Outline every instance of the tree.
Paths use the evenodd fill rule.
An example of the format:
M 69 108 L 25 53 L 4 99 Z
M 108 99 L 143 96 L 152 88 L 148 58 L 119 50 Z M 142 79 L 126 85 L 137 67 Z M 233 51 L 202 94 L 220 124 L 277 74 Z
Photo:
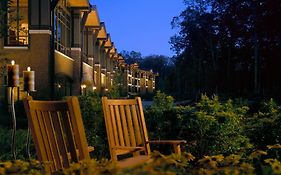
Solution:
M 170 42 L 177 55 L 175 59 L 176 71 L 180 78 L 177 85 L 182 94 L 191 94 L 193 97 L 202 92 L 213 93 L 220 93 L 237 96 L 244 96 L 255 95 L 266 95 L 270 96 L 280 94 L 277 92 L 281 89 L 280 76 L 281 71 L 277 65 L 280 65 L 280 47 L 281 23 L 279 19 L 281 12 L 281 2 L 277 0 L 268 1 L 264 0 L 258 0 L 254 1 L 248 0 L 190 0 L 185 0 L 186 9 L 178 16 L 173 19 L 172 23 L 173 27 L 178 27 L 181 31 L 171 38 Z
M 6 33 L 6 31 L 8 27 L 8 25 L 6 21 L 6 16 L 8 11 L 7 10 L 10 6 L 12 2 L 10 1 L 12 0 L 1 0 L 0 5 L 0 38 L 4 37 Z M 13 20 L 12 18 L 11 20 Z
M 132 51 L 131 52 L 123 50 L 123 51 L 120 52 L 120 53 L 124 58 L 127 64 L 129 64 L 140 63 L 142 60 L 142 56 L 140 52 Z

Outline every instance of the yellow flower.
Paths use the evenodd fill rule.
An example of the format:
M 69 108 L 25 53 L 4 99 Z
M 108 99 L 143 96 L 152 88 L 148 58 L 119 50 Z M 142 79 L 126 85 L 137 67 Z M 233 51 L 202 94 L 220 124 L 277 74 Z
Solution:
M 199 160 L 198 161 L 199 164 L 202 165 L 203 165 L 209 162 L 211 158 L 210 156 L 203 156 L 205 157 Z
M 197 174 L 204 175 L 211 175 L 215 173 L 212 171 L 212 170 L 200 168 L 199 171 L 199 173 Z
M 240 163 L 241 157 L 240 155 L 230 154 L 232 155 L 230 155 L 226 157 L 225 156 L 224 163 L 227 165 L 231 165 L 229 164 L 233 165 L 236 165 Z
M 267 155 L 267 152 L 261 150 L 257 150 L 257 151 L 251 153 L 250 158 L 253 158 L 251 159 L 259 157 L 263 155 Z
M 233 175 L 237 175 L 241 174 L 239 170 L 239 169 L 232 168 L 228 167 L 226 167 L 222 169 L 222 173 L 219 174 L 224 174 L 229 175 L 229 174 Z
M 5 168 L 11 168 L 13 164 L 12 163 L 11 161 L 7 161 L 3 163 Z
M 208 162 L 208 165 L 212 168 L 216 169 L 217 167 L 217 162 L 216 161 L 212 161 L 212 160 Z
M 196 159 L 195 158 L 191 153 L 187 153 L 187 159 L 188 161 L 192 161 Z
M 281 174 L 281 164 L 280 163 L 278 164 L 273 164 L 272 166 L 272 170 L 274 174 Z
M 216 170 L 218 163 L 218 162 L 222 162 L 224 158 L 224 156 L 222 155 L 218 155 L 214 156 L 204 156 L 204 158 L 199 160 L 198 162 L 199 164 L 204 166 L 204 167 L 208 166 L 207 167 L 209 166 L 211 168 L 215 168 Z
M 247 163 L 242 163 L 240 166 L 240 170 L 246 173 L 247 174 L 253 174 L 255 169 L 254 168 L 251 164 Z
M 278 162 L 278 160 L 276 159 L 269 158 L 271 159 L 265 159 L 264 162 L 270 164 L 271 165 Z
M 221 153 L 220 155 L 213 156 L 211 157 L 213 161 L 219 162 L 223 161 L 224 157 Z
M 270 149 L 281 149 L 281 145 L 280 144 L 276 144 L 274 145 L 268 145 L 267 148 Z

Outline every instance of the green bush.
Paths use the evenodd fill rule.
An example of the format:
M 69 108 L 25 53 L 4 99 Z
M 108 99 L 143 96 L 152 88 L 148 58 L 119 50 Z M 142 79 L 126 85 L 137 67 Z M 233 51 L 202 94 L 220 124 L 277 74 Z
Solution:
M 162 113 L 156 112 L 159 110 L 149 109 L 146 114 L 147 123 L 151 138 L 157 139 L 184 139 L 188 141 L 188 148 L 194 155 L 198 156 L 219 154 L 221 153 L 226 154 L 243 152 L 244 149 L 251 147 L 248 138 L 243 134 L 244 130 L 242 121 L 248 110 L 248 108 L 244 106 L 241 107 L 235 106 L 231 100 L 221 103 L 216 96 L 211 99 L 203 95 L 200 101 L 194 106 L 178 107 L 163 109 L 161 106 Z
M 6 129 L 0 128 L 0 160 L 9 160 L 13 159 L 12 152 L 11 152 L 12 130 L 10 129 Z M 18 159 L 24 159 L 22 160 L 28 159 L 27 153 L 26 152 L 27 130 L 24 130 L 20 129 L 16 131 L 16 154 Z M 35 148 L 31 138 L 30 148 L 32 155 L 35 155 Z
M 108 157 L 109 153 L 108 152 L 108 147 L 107 138 L 102 109 L 101 98 L 95 93 L 91 92 L 86 95 L 79 96 L 79 101 L 85 130 L 88 142 L 88 145 L 94 146 L 95 150 L 93 153 L 94 154 L 93 156 L 97 158 L 106 157 Z
M 252 143 L 261 148 L 265 147 L 267 145 L 271 145 L 277 143 L 281 143 L 281 107 L 276 104 L 272 98 L 268 101 L 263 103 L 260 108 L 258 112 L 253 114 L 254 115 L 250 117 L 245 120 L 245 127 L 247 136 L 249 137 Z
M 174 100 L 172 96 L 169 96 L 164 93 L 163 93 L 159 91 L 158 90 L 153 98 L 153 102 L 151 108 L 151 110 L 158 112 L 161 112 L 172 109 L 174 105 Z

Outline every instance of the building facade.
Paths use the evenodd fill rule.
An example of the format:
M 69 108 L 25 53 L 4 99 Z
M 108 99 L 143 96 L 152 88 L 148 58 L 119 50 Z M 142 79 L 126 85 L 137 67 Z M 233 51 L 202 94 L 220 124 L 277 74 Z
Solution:
M 36 98 L 45 99 L 58 98 L 71 95 L 79 95 L 91 91 L 95 91 L 98 93 L 104 93 L 114 85 L 113 80 L 117 74 L 122 76 L 123 80 L 122 85 L 124 94 L 132 94 L 136 95 L 149 93 L 153 93 L 155 89 L 155 74 L 150 71 L 140 70 L 136 64 L 131 65 L 127 65 L 122 56 L 118 53 L 115 45 L 111 40 L 111 36 L 107 33 L 105 23 L 101 22 L 99 16 L 97 8 L 89 4 L 89 0 L 11 0 L 11 4 L 0 1 L 1 9 L 7 9 L 7 13 L 4 20 L 7 25 L 5 29 L 4 34 L 0 39 L 0 57 L 4 57 L 15 61 L 20 67 L 20 77 L 22 77 L 22 71 L 29 67 L 35 71 L 35 83 L 36 90 L 33 94 Z M 3 77 L 0 83 L 1 87 L 0 92 L 1 96 L 8 94 L 9 88 L 5 87 L 5 81 Z M 25 95 L 21 92 L 22 82 L 17 91 L 17 98 L 19 99 Z

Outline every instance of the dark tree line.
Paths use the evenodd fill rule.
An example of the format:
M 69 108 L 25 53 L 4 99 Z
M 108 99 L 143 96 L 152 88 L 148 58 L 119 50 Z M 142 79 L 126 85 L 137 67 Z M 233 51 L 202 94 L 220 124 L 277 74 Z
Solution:
M 259 96 L 267 96 L 280 97 L 281 83 L 281 3 L 280 0 L 185 0 L 186 9 L 178 16 L 173 19 L 172 23 L 173 27 L 178 27 L 181 31 L 171 38 L 170 42 L 177 55 L 174 60 L 175 68 L 175 75 L 170 84 L 179 95 L 186 97 L 195 97 L 201 93 L 215 93 L 230 96 L 242 96 L 246 97 Z

